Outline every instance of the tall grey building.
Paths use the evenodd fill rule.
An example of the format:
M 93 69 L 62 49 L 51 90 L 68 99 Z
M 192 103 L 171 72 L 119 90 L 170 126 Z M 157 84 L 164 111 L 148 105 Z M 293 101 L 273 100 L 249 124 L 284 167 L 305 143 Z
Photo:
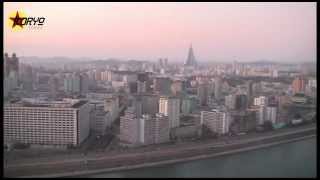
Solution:
M 217 100 L 221 98 L 221 79 L 219 78 L 218 77 L 215 81 L 214 96 L 216 100 L 217 98 Z
M 161 95 L 170 95 L 171 91 L 171 79 L 167 77 L 155 77 L 153 81 L 154 88 L 154 92 Z
M 199 102 L 201 106 L 205 106 L 207 105 L 208 93 L 208 84 L 202 83 L 200 84 L 199 85 L 197 89 L 197 95 L 199 99 Z
M 71 75 L 72 74 L 67 75 L 65 79 L 64 80 L 64 88 L 66 92 L 76 93 L 85 94 L 88 92 L 89 80 L 87 74 L 82 74 L 74 73 Z
M 12 54 L 12 57 L 9 57 L 7 53 L 5 53 L 4 60 L 4 74 L 3 72 L 4 78 L 4 82 L 3 80 L 4 86 L 4 95 L 6 95 L 12 90 L 18 87 L 19 83 L 19 59 L 17 58 L 15 53 Z

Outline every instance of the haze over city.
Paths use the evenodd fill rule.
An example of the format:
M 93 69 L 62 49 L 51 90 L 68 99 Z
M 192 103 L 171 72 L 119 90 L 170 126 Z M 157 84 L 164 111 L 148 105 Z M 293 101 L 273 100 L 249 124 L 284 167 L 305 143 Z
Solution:
M 103 177 L 142 178 L 180 177 L 245 178 L 316 177 L 317 96 L 316 43 L 316 3 L 177 3 L 70 3 L 4 3 L 3 102 L 3 164 L 5 177 L 79 177 L 90 178 Z
M 21 56 L 37 56 L 42 57 L 63 56 L 75 58 L 83 57 L 96 58 L 115 58 L 122 59 L 155 60 L 161 57 L 167 57 L 170 62 L 185 61 L 188 48 L 192 43 L 198 62 L 211 61 L 254 61 L 264 59 L 277 62 L 291 62 L 316 61 L 316 3 L 185 3 L 29 3 L 4 3 L 4 50 L 10 54 L 15 52 Z M 8 26 L 9 14 L 18 10 L 22 11 L 31 16 L 42 16 L 46 18 L 46 23 L 41 30 L 31 30 L 25 29 L 19 32 L 14 32 Z

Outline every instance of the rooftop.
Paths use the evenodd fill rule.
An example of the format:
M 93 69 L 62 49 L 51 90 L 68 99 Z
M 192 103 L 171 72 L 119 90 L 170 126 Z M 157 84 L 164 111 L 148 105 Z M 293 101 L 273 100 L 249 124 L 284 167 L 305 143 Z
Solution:
M 76 103 L 72 105 L 72 108 L 78 108 L 87 103 L 89 101 L 83 100 L 81 100 Z
M 19 101 L 12 102 L 8 105 L 10 106 L 21 107 L 43 107 L 62 108 L 78 108 L 87 103 L 89 101 L 84 100 L 74 99 L 65 99 L 61 101 L 49 101 L 40 99 L 26 98 Z

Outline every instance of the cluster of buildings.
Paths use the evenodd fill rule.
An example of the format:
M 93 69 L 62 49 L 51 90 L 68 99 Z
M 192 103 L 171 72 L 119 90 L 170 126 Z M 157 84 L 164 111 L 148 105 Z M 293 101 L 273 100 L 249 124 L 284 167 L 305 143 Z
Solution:
M 222 64 L 204 67 L 197 63 L 192 46 L 191 46 L 186 60 L 182 66 L 170 64 L 167 58 L 161 58 L 155 64 L 131 60 L 126 63 L 120 63 L 110 62 L 106 65 L 90 63 L 80 66 L 51 69 L 43 67 L 36 67 L 20 62 L 14 53 L 11 58 L 5 53 L 4 84 L 5 107 L 4 112 L 4 131 L 5 143 L 20 142 L 31 144 L 36 144 L 60 146 L 80 146 L 85 139 L 91 134 L 100 135 L 107 135 L 113 125 L 118 125 L 120 129 L 118 136 L 120 140 L 120 144 L 126 146 L 139 146 L 169 142 L 178 138 L 200 137 L 204 127 L 217 135 L 236 134 L 252 130 L 267 123 L 274 125 L 287 122 L 290 118 L 288 109 L 296 104 L 307 107 L 310 100 L 316 100 L 316 79 L 302 74 L 295 69 L 287 69 L 274 65 L 270 66 L 248 65 L 235 62 L 227 65 Z

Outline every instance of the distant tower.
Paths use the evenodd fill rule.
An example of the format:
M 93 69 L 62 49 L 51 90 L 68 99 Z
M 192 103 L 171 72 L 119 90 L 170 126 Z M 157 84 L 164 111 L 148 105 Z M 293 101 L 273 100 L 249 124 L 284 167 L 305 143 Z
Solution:
M 4 74 L 4 77 L 8 76 L 9 72 L 9 65 L 10 61 L 9 63 L 10 57 L 9 59 L 8 53 L 5 53 L 4 62 L 4 72 L 3 70 Z
M 249 82 L 248 80 L 246 84 L 247 92 L 247 97 L 249 102 L 248 102 L 250 106 L 252 104 L 253 96 L 253 83 L 250 79 Z
M 192 44 L 191 44 L 189 49 L 188 56 L 188 57 L 184 64 L 186 66 L 197 66 L 197 65 L 194 54 L 192 46 Z

